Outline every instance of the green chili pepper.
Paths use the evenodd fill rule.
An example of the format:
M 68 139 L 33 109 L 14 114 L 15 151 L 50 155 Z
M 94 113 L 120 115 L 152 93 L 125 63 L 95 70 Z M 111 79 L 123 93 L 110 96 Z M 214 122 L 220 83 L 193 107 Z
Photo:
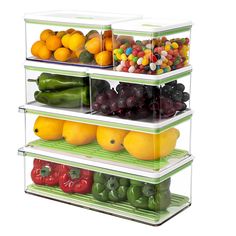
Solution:
M 88 81 L 89 83 L 88 77 L 77 77 L 61 75 L 46 73 L 42 73 L 38 78 L 36 82 L 40 91 L 55 90 L 60 90 L 77 87 L 88 86 Z
M 106 202 L 109 201 L 116 202 L 125 201 L 127 198 L 127 191 L 129 187 L 130 183 L 128 179 L 112 176 L 100 173 L 95 173 L 94 176 L 94 183 L 92 187 L 92 193 L 94 198 L 100 201 Z
M 168 179 L 164 181 L 157 185 L 135 181 L 131 180 L 131 185 L 128 190 L 127 193 L 128 202 L 133 206 L 137 208 L 140 208 L 155 211 L 166 210 L 169 205 L 170 205 L 171 199 L 171 194 L 169 189 L 170 183 L 170 179 Z
M 35 100 L 41 103 L 46 104 L 50 106 L 60 107 L 67 108 L 75 108 L 82 107 L 83 105 L 87 106 L 90 104 L 89 99 L 89 88 L 87 87 L 77 87 L 75 88 L 71 88 L 61 91 L 44 91 L 46 92 L 36 91 L 34 94 Z

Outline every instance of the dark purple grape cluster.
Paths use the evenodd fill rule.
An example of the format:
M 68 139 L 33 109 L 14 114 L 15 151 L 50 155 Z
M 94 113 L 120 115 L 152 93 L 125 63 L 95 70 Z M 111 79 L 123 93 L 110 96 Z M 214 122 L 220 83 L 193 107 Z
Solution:
M 94 111 L 101 112 L 105 115 L 116 115 L 122 118 L 135 120 L 139 119 L 143 119 L 149 117 L 153 117 L 154 119 L 167 118 L 175 115 L 177 111 L 181 111 L 185 110 L 187 106 L 186 106 L 185 102 L 189 100 L 189 94 L 186 92 L 184 92 L 185 86 L 177 81 L 173 81 L 166 84 L 162 87 L 142 85 L 126 83 L 120 82 L 115 88 L 109 89 L 97 95 L 95 100 L 92 105 Z

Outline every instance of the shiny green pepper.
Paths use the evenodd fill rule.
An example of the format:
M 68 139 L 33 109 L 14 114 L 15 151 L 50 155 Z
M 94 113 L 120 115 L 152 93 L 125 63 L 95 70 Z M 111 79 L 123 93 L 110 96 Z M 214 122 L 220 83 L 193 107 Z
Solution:
M 128 179 L 112 176 L 100 173 L 95 173 L 94 176 L 94 183 L 92 187 L 92 194 L 94 198 L 100 201 L 105 202 L 109 201 L 116 202 L 125 201 L 127 198 L 127 191 L 129 187 L 130 183 Z
M 36 82 L 40 91 L 57 90 L 61 90 L 70 88 L 79 87 L 88 86 L 88 81 L 89 81 L 88 77 L 79 77 L 69 76 L 54 74 L 46 73 L 42 73 L 38 78 Z
M 169 205 L 170 205 L 171 199 L 171 194 L 169 189 L 170 183 L 170 179 L 168 179 L 156 185 L 137 181 L 131 180 L 131 185 L 128 190 L 127 193 L 128 202 L 133 206 L 137 208 L 140 208 L 149 210 L 156 211 L 166 210 Z
M 41 103 L 49 105 L 49 106 L 67 108 L 78 108 L 83 106 L 83 105 L 87 106 L 90 104 L 89 99 L 89 88 L 87 87 L 76 87 L 74 88 L 70 88 L 65 90 L 59 91 L 44 91 L 46 92 L 36 91 L 34 94 L 35 100 Z

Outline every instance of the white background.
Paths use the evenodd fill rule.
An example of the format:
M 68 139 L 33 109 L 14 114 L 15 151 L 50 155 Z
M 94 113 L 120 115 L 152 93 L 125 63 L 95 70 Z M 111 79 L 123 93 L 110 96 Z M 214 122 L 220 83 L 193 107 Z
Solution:
M 115 235 L 195 235 L 235 235 L 235 213 L 236 209 L 235 176 L 236 157 L 235 152 L 236 141 L 235 134 L 235 111 L 236 89 L 235 63 L 236 47 L 235 9 L 233 0 L 216 1 L 164 0 L 133 1 L 123 0 L 115 1 L 93 0 L 81 1 L 23 0 L 19 1 L 8 0 L 0 2 L 0 112 L 1 116 L 0 123 L 0 215 L 0 235 L 35 235 Z M 192 35 L 191 60 L 194 70 L 192 88 L 192 106 L 195 112 L 193 126 L 193 140 L 192 151 L 195 156 L 193 182 L 193 205 L 188 209 L 163 225 L 157 228 L 56 202 L 27 195 L 23 192 L 23 162 L 22 157 L 17 156 L 17 148 L 23 145 L 24 140 L 23 115 L 17 113 L 18 106 L 24 103 L 24 26 L 23 15 L 27 12 L 51 10 L 61 10 L 94 10 L 144 14 L 157 17 L 187 18 L 194 22 Z

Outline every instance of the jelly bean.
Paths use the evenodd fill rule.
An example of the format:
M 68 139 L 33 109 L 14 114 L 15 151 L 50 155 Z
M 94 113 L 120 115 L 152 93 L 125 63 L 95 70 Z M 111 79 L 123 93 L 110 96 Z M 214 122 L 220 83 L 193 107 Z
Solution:
M 161 59 L 162 61 L 166 59 L 167 58 L 163 55 L 161 55 Z
M 121 54 L 119 53 L 116 54 L 117 59 L 121 61 Z
M 137 64 L 140 65 L 142 64 L 143 58 L 139 58 L 137 61 Z
M 115 54 L 119 53 L 118 50 L 120 49 L 114 49 L 113 53 Z
M 134 66 L 135 64 L 135 62 L 131 61 L 129 61 L 130 66 Z
M 154 63 L 150 63 L 150 65 L 149 65 L 151 70 L 154 71 L 156 70 L 156 64 Z
M 126 53 L 125 55 L 124 52 L 121 56 L 121 59 L 124 61 L 128 60 L 127 59 Z
M 142 42 L 140 40 L 136 40 L 136 44 L 138 45 L 142 45 Z
M 122 70 L 124 72 L 128 72 L 129 67 L 128 69 L 128 67 L 123 67 Z
M 168 52 L 169 55 L 173 55 L 173 50 L 171 48 Z
M 172 55 L 169 54 L 165 57 L 169 60 L 173 59 L 172 58 Z
M 113 56 L 113 57 L 115 61 L 118 61 L 118 59 L 116 55 Z
M 116 67 L 116 71 L 122 71 L 123 66 L 121 64 Z
M 130 66 L 128 70 L 129 73 L 133 73 L 135 71 L 135 67 L 134 66 Z
M 143 57 L 145 54 L 145 52 L 143 51 L 139 51 L 141 52 L 138 52 L 137 56 L 139 57 Z
M 130 55 L 131 54 L 133 49 L 130 47 L 126 49 L 126 52 L 125 50 L 126 55 Z
M 167 56 L 168 52 L 167 54 L 167 51 L 163 50 L 162 52 L 161 50 L 161 55 L 163 56 Z
M 184 62 L 184 66 L 188 65 L 188 60 L 185 60 Z
M 118 51 L 119 54 L 122 54 L 124 52 L 122 48 L 119 48 Z
M 171 45 L 171 42 L 170 41 L 166 41 L 165 44 L 166 45 Z
M 156 56 L 157 60 L 161 59 L 161 55 L 157 53 L 153 54 Z
M 144 68 L 145 71 L 149 71 L 150 70 L 150 66 L 148 65 L 147 64 Z
M 170 66 L 174 65 L 173 64 L 173 62 L 169 60 L 167 64 Z
M 123 59 L 120 63 L 120 65 L 125 66 L 125 61 Z
M 149 64 L 149 61 L 147 57 L 144 57 L 142 61 L 142 65 L 145 66 Z
M 171 45 L 173 49 L 177 49 L 179 47 L 178 43 L 174 42 L 173 41 Z
M 166 42 L 167 40 L 167 39 L 164 35 L 161 39 L 162 42 Z
M 162 60 L 160 59 L 158 60 L 157 60 L 156 64 L 159 65 L 163 64 L 162 63 Z
M 139 69 L 142 69 L 140 70 L 144 69 L 144 65 L 140 64 L 142 65 L 139 65 Z
M 190 42 L 189 38 L 185 38 L 185 44 L 189 44 L 189 40 Z
M 127 47 L 126 44 L 121 45 L 120 47 L 123 51 L 124 52 L 125 51 Z
M 138 57 L 134 57 L 133 60 L 133 62 L 137 63 L 138 59 Z
M 125 62 L 125 67 L 129 67 L 128 68 L 130 67 L 130 62 L 128 61 Z
M 142 46 L 142 51 L 145 51 L 147 48 L 144 46 Z
M 160 69 L 160 65 L 157 65 L 156 68 L 157 70 Z
M 172 47 L 168 44 L 166 44 L 165 47 L 165 51 L 167 51 L 168 52 L 171 48 Z
M 151 49 L 153 48 L 153 46 L 150 42 L 149 44 L 146 44 L 146 48 Z
M 133 56 L 137 56 L 138 55 L 138 51 L 135 49 L 133 49 L 132 54 Z
M 158 75 L 163 73 L 164 72 L 163 69 L 158 69 L 157 72 Z
M 131 53 L 128 57 L 128 60 L 132 61 L 134 57 L 133 53 L 132 55 Z
M 178 49 L 174 49 L 173 51 L 173 55 L 176 56 L 180 55 L 179 54 L 179 53 Z

